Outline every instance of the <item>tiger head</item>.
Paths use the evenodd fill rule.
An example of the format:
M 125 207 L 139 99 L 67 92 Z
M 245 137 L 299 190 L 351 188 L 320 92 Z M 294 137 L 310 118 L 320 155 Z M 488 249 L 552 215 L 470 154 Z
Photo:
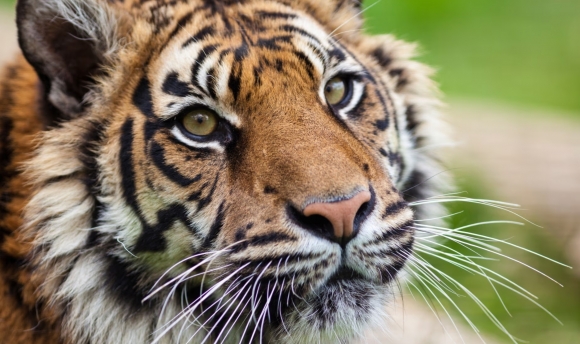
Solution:
M 370 37 L 362 32 L 362 10 L 358 1 L 320 0 L 192 0 L 168 1 L 28 0 L 18 3 L 18 21 L 22 50 L 42 82 L 39 110 L 48 123 L 27 172 L 37 191 L 26 209 L 26 231 L 34 244 L 31 261 L 48 317 L 63 324 L 63 336 L 73 343 L 218 342 L 280 341 L 289 343 L 334 342 L 352 339 L 368 325 L 381 322 L 386 305 L 392 298 L 397 275 L 412 254 L 414 236 L 413 221 L 427 213 L 414 210 L 406 203 L 435 193 L 435 184 L 425 179 L 436 172 L 435 156 L 423 148 L 437 142 L 437 103 L 427 67 L 411 60 L 414 48 L 389 36 Z

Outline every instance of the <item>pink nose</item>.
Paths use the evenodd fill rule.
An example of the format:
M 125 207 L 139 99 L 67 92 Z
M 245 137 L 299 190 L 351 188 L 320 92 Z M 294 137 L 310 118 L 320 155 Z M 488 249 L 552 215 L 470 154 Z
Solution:
M 368 191 L 363 191 L 349 199 L 337 202 L 327 203 L 314 203 L 309 205 L 304 209 L 303 213 L 305 216 L 320 215 L 327 219 L 332 225 L 335 238 L 342 242 L 351 239 L 355 234 L 355 218 L 359 210 L 363 205 L 371 200 L 371 193 Z

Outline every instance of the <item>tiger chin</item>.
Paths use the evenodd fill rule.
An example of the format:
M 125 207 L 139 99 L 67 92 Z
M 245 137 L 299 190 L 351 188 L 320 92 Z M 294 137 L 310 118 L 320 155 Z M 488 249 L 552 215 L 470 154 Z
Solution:
M 0 275 L 0 336 L 6 343 L 344 343 L 361 337 L 367 328 L 384 323 L 405 263 L 413 257 L 414 221 L 441 213 L 437 205 L 412 211 L 407 204 L 439 193 L 446 187 L 443 179 L 429 179 L 439 170 L 437 155 L 429 148 L 442 142 L 445 130 L 439 119 L 437 93 L 429 68 L 413 60 L 415 47 L 387 35 L 373 37 L 364 33 L 361 3 L 355 0 L 118 0 L 20 0 L 16 8 L 21 55 L 5 68 L 0 79 Z

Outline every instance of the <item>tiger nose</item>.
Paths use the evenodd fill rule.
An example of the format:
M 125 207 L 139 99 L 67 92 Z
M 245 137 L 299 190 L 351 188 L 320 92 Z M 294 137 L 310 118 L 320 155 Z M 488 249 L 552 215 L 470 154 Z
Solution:
M 368 204 L 371 200 L 372 196 L 369 191 L 362 191 L 349 199 L 336 202 L 326 203 L 314 203 L 309 205 L 303 210 L 303 214 L 307 217 L 315 215 L 321 216 L 328 220 L 332 226 L 332 233 L 330 233 L 336 241 L 344 246 L 357 234 L 358 228 L 368 213 L 369 208 Z

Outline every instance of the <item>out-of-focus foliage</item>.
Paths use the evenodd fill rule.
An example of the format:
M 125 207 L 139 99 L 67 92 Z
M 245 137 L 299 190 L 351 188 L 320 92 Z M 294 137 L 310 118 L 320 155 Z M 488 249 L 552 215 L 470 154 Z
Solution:
M 545 259 L 508 245 L 490 241 L 486 242 L 501 249 L 500 254 L 513 258 L 513 260 L 482 250 L 450 240 L 442 240 L 443 245 L 436 248 L 451 254 L 459 252 L 467 256 L 474 257 L 473 261 L 508 278 L 538 297 L 537 301 L 561 321 L 561 325 L 537 305 L 496 283 L 493 287 L 485 278 L 461 269 L 433 256 L 422 254 L 432 265 L 454 278 L 477 296 L 514 337 L 533 343 L 549 343 L 570 344 L 577 343 L 580 335 L 580 280 L 574 275 L 572 270 L 553 263 Z M 527 222 L 524 226 L 500 224 L 491 224 L 468 228 L 467 231 L 506 241 L 538 253 L 555 260 L 566 263 L 567 260 L 561 249 L 563 238 L 555 237 L 559 232 L 537 227 Z M 475 223 L 496 220 L 524 221 L 509 213 L 481 205 L 465 203 L 454 203 L 449 207 L 451 213 L 463 212 L 452 217 L 448 224 L 451 229 Z M 498 329 L 471 298 L 463 291 L 452 288 L 457 294 L 446 291 L 462 311 L 486 337 L 493 337 L 498 342 L 510 343 L 509 338 Z M 465 177 L 459 176 L 459 190 L 470 190 L 461 196 L 488 199 L 489 193 L 484 184 L 475 177 L 476 173 L 464 173 Z M 436 295 L 445 307 L 463 326 L 469 329 L 468 323 L 454 305 L 439 294 Z M 438 316 L 445 317 L 445 313 L 433 296 L 427 300 L 437 309 Z M 562 287 L 529 267 L 544 273 L 563 285 Z M 533 214 L 521 209 L 520 214 L 534 220 Z M 506 281 L 482 269 L 489 276 L 507 284 Z M 477 259 L 479 253 L 487 260 Z M 414 292 L 415 298 L 420 297 L 418 292 Z M 422 290 L 425 295 L 429 294 L 428 290 Z M 446 331 L 456 331 L 453 327 Z M 496 295 L 495 287 L 501 298 Z
M 371 33 L 395 33 L 398 37 L 419 43 L 423 48 L 423 60 L 439 68 L 438 78 L 444 92 L 452 96 L 475 97 L 578 111 L 580 107 L 580 0 L 378 0 L 365 0 L 368 9 L 365 13 L 367 28 Z

